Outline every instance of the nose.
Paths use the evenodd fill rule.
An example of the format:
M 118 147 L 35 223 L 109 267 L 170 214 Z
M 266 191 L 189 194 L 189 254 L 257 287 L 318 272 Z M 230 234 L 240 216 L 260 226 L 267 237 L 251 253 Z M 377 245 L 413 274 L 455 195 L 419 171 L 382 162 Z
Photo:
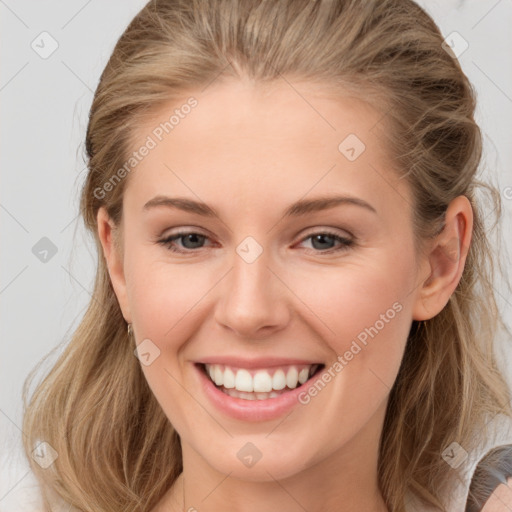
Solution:
M 281 329 L 285 328 L 289 321 L 290 315 L 288 300 L 289 291 L 278 271 L 273 268 L 265 250 L 255 261 L 250 263 L 246 261 L 236 253 L 233 259 L 233 268 L 223 280 L 215 316 L 218 323 L 241 337 L 255 339 L 261 339 Z

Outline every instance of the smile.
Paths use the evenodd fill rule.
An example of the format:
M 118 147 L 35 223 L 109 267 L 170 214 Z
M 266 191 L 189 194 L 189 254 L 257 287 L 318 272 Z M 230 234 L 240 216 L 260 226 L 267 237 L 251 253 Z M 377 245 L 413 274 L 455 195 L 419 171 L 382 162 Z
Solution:
M 324 365 L 320 364 L 294 365 L 289 365 L 271 368 L 241 368 L 220 364 L 202 364 L 203 370 L 213 384 L 222 392 L 232 397 L 247 400 L 266 400 L 278 397 L 304 384 L 322 369 Z

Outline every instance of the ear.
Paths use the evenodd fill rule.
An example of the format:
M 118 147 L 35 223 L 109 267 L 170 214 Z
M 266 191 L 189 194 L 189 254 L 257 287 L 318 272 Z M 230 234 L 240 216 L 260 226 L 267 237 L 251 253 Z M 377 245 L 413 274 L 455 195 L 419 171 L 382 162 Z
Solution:
M 445 307 L 456 288 L 462 275 L 472 236 L 473 224 L 473 211 L 470 202 L 466 196 L 458 196 L 448 206 L 445 217 L 445 223 L 443 229 L 429 246 L 428 252 L 426 256 L 428 273 L 421 283 L 417 291 L 416 298 L 413 308 L 413 320 L 427 320 L 435 316 Z
M 100 206 L 97 215 L 97 219 L 98 233 L 112 284 L 120 306 L 123 315 L 127 323 L 131 323 L 131 316 L 127 294 L 126 280 L 125 279 L 122 250 L 120 246 L 122 242 L 119 229 L 110 218 L 105 208 Z

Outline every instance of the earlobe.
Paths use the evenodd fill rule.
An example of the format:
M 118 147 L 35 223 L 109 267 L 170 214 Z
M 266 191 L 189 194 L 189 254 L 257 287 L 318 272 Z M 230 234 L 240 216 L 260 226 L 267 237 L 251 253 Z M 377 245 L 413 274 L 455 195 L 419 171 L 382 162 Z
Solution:
M 433 242 L 427 255 L 429 274 L 420 282 L 413 311 L 413 320 L 427 320 L 435 316 L 445 307 L 458 284 L 463 272 L 472 234 L 473 224 L 473 214 L 471 204 L 466 196 L 458 196 L 448 206 L 445 217 L 445 223 L 443 229 Z
M 124 317 L 127 322 L 131 324 L 131 318 L 128 301 L 123 259 L 120 249 L 116 243 L 116 237 L 118 228 L 110 218 L 104 207 L 100 207 L 97 214 L 97 218 L 98 236 L 100 240 L 112 284 L 118 301 Z

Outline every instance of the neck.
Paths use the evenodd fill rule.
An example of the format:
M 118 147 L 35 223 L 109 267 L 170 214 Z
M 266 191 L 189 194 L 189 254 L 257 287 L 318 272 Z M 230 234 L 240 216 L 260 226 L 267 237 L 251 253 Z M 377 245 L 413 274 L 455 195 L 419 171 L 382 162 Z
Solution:
M 377 469 L 379 442 L 385 411 L 384 406 L 368 422 L 359 433 L 340 449 L 325 456 L 319 455 L 317 461 L 300 461 L 302 469 L 288 478 L 276 479 L 270 469 L 258 480 L 243 479 L 216 471 L 192 447 L 182 440 L 183 472 L 161 502 L 162 508 L 157 507 L 153 512 L 167 511 L 194 512 L 225 512 L 229 503 L 229 512 L 259 512 L 263 510 L 277 510 L 284 512 L 357 512 L 363 510 L 370 512 L 388 512 L 378 484 Z

